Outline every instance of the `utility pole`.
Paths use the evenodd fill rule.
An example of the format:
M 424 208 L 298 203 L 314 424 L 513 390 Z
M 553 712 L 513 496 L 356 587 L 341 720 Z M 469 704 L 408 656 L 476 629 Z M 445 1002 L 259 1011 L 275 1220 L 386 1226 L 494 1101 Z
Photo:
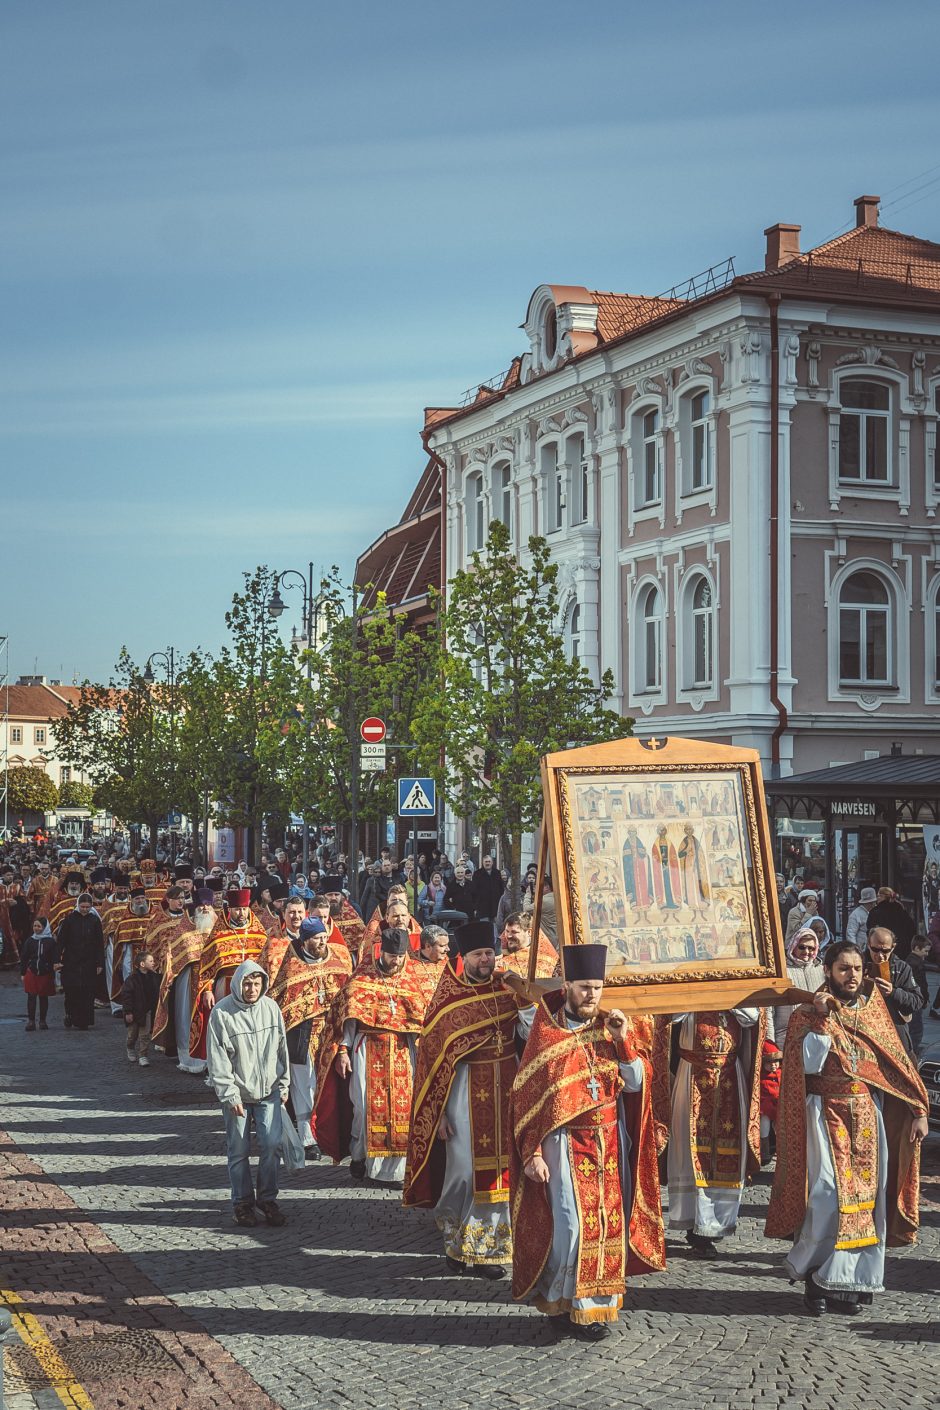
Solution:
M 359 877 L 358 858 L 359 847 L 358 824 L 358 797 L 360 760 L 357 727 L 359 701 L 351 690 L 350 725 L 349 736 L 351 767 L 350 826 L 350 846 L 349 869 L 350 895 L 353 902 L 358 903 L 358 881 Z M 354 581 L 352 589 L 352 662 L 353 680 L 355 679 L 356 661 L 358 646 L 358 588 Z

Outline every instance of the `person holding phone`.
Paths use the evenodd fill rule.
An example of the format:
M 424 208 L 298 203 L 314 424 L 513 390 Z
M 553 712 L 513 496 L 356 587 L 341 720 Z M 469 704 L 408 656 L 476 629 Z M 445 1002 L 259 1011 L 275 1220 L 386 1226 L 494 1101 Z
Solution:
M 909 1053 L 913 1052 L 909 1028 L 913 1014 L 923 1009 L 923 996 L 909 964 L 898 956 L 896 938 L 892 931 L 884 927 L 875 927 L 868 933 L 868 942 L 865 952 L 865 975 L 881 992 L 902 1042 Z

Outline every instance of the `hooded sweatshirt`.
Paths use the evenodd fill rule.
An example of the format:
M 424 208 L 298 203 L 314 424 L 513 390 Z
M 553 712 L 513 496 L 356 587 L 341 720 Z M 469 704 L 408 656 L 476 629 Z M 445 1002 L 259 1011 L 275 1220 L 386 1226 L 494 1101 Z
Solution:
M 233 976 L 230 994 L 215 1004 L 209 1018 L 207 1038 L 207 1058 L 209 1079 L 222 1105 L 255 1103 L 270 1097 L 276 1089 L 282 1099 L 289 1093 L 289 1063 L 285 1028 L 280 1010 L 275 1002 L 267 997 L 268 977 L 260 965 L 250 959 L 240 965 Z M 263 982 L 261 997 L 253 1004 L 246 1004 L 241 997 L 243 980 L 250 974 L 261 974 Z

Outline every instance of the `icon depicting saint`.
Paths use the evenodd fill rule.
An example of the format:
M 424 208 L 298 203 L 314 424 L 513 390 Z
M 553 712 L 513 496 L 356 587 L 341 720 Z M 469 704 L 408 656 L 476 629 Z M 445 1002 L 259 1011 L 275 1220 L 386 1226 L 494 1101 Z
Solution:
M 652 901 L 652 884 L 649 855 L 634 826 L 629 826 L 623 847 L 622 856 L 623 875 L 626 893 L 631 905 L 644 919 Z
M 682 896 L 679 863 L 675 847 L 669 840 L 666 825 L 660 825 L 657 830 L 657 835 L 652 851 L 652 865 L 653 887 L 657 903 L 661 910 L 671 911 L 680 909 Z
M 683 828 L 684 836 L 678 850 L 678 858 L 681 869 L 682 895 L 686 904 L 696 912 L 705 915 L 710 894 L 707 863 L 703 847 L 696 836 L 693 824 L 687 823 Z

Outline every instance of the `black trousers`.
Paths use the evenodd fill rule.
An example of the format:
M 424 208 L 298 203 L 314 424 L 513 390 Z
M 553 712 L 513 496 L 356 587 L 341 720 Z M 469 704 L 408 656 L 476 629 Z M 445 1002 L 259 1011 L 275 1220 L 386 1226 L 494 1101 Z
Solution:
M 36 1016 L 37 997 L 39 1004 L 39 1017 L 40 1021 L 45 1021 L 47 1017 L 49 1000 L 47 995 L 26 994 L 28 1018 L 30 1022 L 35 1022 Z

